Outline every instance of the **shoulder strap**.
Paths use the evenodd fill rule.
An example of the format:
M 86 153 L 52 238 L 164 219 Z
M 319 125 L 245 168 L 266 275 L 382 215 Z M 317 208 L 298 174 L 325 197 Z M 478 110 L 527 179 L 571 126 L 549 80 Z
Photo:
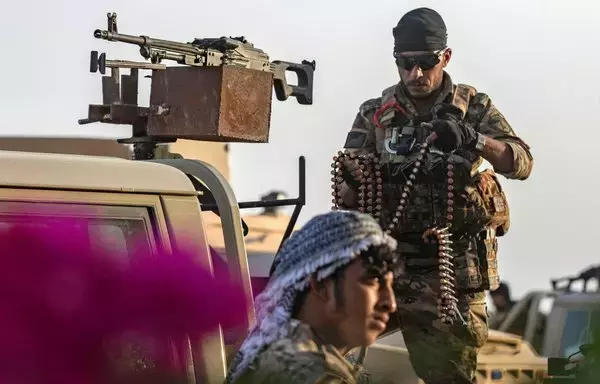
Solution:
M 451 103 L 452 104 L 457 107 L 462 111 L 462 117 L 464 118 L 467 112 L 470 100 L 477 92 L 475 88 L 471 86 L 464 84 L 457 84 L 453 93 Z
M 382 103 L 380 104 L 384 105 L 390 102 L 391 101 L 395 101 L 395 94 L 396 86 L 398 85 L 394 85 L 388 87 L 382 91 L 382 96 L 381 94 L 382 99 Z

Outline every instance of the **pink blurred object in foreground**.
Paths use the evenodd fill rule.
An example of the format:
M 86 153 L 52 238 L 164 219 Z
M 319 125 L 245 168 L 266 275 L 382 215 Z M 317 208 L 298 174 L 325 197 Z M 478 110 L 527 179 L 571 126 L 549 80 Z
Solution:
M 59 224 L 53 223 L 50 229 L 18 226 L 6 232 L 0 232 L 0 384 L 105 384 L 113 382 L 116 367 L 115 356 L 123 355 L 123 340 L 130 335 L 143 335 L 136 340 L 151 344 L 167 338 L 178 341 L 189 334 L 196 338 L 210 332 L 220 323 L 225 328 L 235 327 L 243 322 L 245 314 L 244 294 L 241 288 L 223 281 L 217 281 L 187 253 L 148 255 L 136 255 L 134 260 L 120 261 L 113 255 L 91 251 L 86 233 L 76 228 L 87 228 L 82 220 L 61 219 Z M 164 371 L 172 366 L 163 350 L 155 349 L 151 359 Z

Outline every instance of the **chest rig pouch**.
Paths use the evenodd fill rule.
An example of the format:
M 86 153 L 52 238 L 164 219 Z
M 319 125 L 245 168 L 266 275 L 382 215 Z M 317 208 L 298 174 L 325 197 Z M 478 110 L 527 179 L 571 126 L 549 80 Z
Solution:
M 420 123 L 429 121 L 432 117 L 424 116 L 410 117 L 401 105 L 397 103 L 393 94 L 390 95 L 383 95 L 387 99 L 391 98 L 386 104 L 375 113 L 374 120 L 377 127 L 376 136 L 378 155 L 385 166 L 384 179 L 386 182 L 394 184 L 404 184 L 408 180 L 406 172 L 408 172 L 418 157 L 421 145 L 431 132 Z
M 510 215 L 508 203 L 505 195 L 495 173 L 491 169 L 487 169 L 475 175 L 473 186 L 467 187 L 467 192 L 474 208 L 476 209 L 475 217 L 479 219 L 479 223 L 484 229 L 475 237 L 476 241 L 477 252 L 480 264 L 482 289 L 493 290 L 499 286 L 500 280 L 498 270 L 497 254 L 498 246 L 497 237 L 505 235 L 509 229 L 510 223 Z

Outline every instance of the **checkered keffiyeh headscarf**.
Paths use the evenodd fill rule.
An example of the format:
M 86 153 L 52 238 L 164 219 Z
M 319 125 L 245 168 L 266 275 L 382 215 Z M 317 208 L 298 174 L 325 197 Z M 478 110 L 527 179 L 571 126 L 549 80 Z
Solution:
M 372 246 L 387 248 L 392 251 L 396 249 L 397 242 L 384 232 L 372 216 L 351 211 L 336 210 L 314 217 L 286 241 L 274 261 L 274 271 L 266 287 L 256 299 L 257 323 L 250 331 L 233 362 L 226 381 L 228 383 L 234 382 L 251 364 L 260 351 L 275 341 L 287 336 L 287 325 L 291 317 L 297 296 L 307 288 L 311 276 L 315 273 L 318 281 L 328 278 L 339 269 L 347 265 L 363 252 Z

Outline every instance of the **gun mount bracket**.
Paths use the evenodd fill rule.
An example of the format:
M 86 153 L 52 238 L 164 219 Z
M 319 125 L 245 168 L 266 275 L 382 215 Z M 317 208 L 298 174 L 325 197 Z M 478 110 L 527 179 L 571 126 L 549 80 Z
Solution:
M 97 51 L 91 51 L 90 56 L 90 72 L 93 73 L 99 72 L 104 75 L 106 72 L 106 68 L 111 68 L 115 69 L 120 68 L 139 69 L 150 70 L 166 70 L 167 66 L 163 64 L 121 60 L 106 60 L 106 53 L 100 53 Z
M 238 205 L 239 209 L 278 207 L 289 206 L 293 205 L 295 207 L 281 241 L 279 246 L 278 253 L 284 242 L 291 236 L 302 208 L 306 202 L 306 177 L 305 160 L 304 156 L 299 156 L 299 184 L 298 197 L 294 199 L 278 199 L 276 200 L 239 202 Z M 218 207 L 211 193 L 206 189 L 200 189 L 204 192 L 200 199 L 203 209 L 212 211 L 218 214 Z M 247 227 L 244 230 L 244 236 L 248 233 Z

